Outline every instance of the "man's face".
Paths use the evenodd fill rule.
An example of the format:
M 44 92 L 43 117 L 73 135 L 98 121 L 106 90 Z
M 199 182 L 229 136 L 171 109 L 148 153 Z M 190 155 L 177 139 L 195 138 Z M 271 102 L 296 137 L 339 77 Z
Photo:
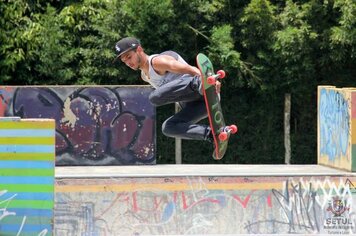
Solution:
M 138 70 L 140 65 L 140 59 L 138 54 L 135 49 L 130 51 L 125 53 L 120 57 L 121 61 L 127 65 L 129 67 L 134 70 Z

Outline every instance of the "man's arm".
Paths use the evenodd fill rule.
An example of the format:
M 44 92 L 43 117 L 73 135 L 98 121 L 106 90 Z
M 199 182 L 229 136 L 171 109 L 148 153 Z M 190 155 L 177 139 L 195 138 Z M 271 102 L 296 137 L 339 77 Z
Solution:
M 188 64 L 177 61 L 176 59 L 170 56 L 166 55 L 162 55 L 154 58 L 153 57 L 152 63 L 154 68 L 157 73 L 162 75 L 167 72 L 169 72 L 181 74 L 190 74 L 194 76 L 196 75 L 201 76 L 200 71 L 197 67 L 192 66 Z M 220 93 L 221 88 L 221 84 L 218 80 L 215 85 L 216 89 L 216 93 Z
M 174 58 L 170 56 L 166 55 L 161 55 L 154 58 L 153 57 L 152 63 L 154 68 L 156 72 L 162 75 L 167 72 L 170 72 L 180 74 L 190 74 L 194 76 L 196 75 L 200 75 L 200 73 L 199 69 L 193 66 L 178 61 Z

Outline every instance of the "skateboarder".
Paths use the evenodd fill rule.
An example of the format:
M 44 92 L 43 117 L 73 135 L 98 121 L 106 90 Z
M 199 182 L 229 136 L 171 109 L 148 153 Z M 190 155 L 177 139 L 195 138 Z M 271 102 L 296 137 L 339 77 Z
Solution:
M 207 117 L 207 113 L 203 95 L 202 96 L 200 73 L 199 69 L 190 65 L 178 54 L 172 51 L 167 51 L 160 54 L 147 55 L 145 52 L 138 39 L 131 37 L 126 37 L 116 43 L 115 48 L 117 55 L 115 60 L 119 59 L 129 67 L 134 70 L 140 70 L 142 79 L 146 82 L 150 83 L 155 89 L 149 96 L 149 100 L 153 105 L 158 106 L 178 102 L 182 109 L 177 113 L 167 119 L 162 126 L 162 131 L 164 135 L 183 139 L 213 141 L 210 126 L 196 123 Z M 217 83 L 216 88 L 219 93 L 221 84 Z

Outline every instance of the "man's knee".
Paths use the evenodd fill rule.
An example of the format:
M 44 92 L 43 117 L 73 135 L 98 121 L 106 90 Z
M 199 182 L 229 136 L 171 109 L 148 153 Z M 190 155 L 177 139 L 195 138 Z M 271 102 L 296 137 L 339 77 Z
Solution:
M 149 101 L 150 101 L 152 105 L 157 106 L 159 106 L 163 104 L 163 102 L 159 93 L 158 94 L 156 90 L 152 92 L 151 93 L 149 96 Z
M 171 137 L 175 137 L 176 134 L 175 127 L 170 120 L 171 119 L 167 119 L 162 125 L 162 133 L 166 136 Z

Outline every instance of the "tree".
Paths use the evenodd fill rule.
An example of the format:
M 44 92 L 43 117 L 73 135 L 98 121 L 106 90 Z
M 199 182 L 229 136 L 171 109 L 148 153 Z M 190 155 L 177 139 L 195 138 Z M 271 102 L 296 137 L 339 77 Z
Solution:
M 356 57 L 356 5 L 355 1 L 351 0 L 335 0 L 333 7 L 340 12 L 340 16 L 338 20 L 338 25 L 333 26 L 331 29 L 330 42 L 330 46 L 332 50 L 332 57 L 335 62 L 346 62 L 350 60 L 354 62 Z
M 316 85 L 327 84 L 338 86 L 354 86 L 355 65 L 356 3 L 352 0 L 286 0 L 243 0 L 239 1 L 223 0 L 175 0 L 122 0 L 104 1 L 98 0 L 32 1 L 8 1 L 0 5 L 0 82 L 5 85 L 60 84 L 143 84 L 137 72 L 130 70 L 119 62 L 113 63 L 115 42 L 124 36 L 134 36 L 140 39 L 147 53 L 158 53 L 165 50 L 176 50 L 191 64 L 195 64 L 195 56 L 199 51 L 208 54 L 216 69 L 225 69 L 228 77 L 223 80 L 222 101 L 227 123 L 238 123 L 239 133 L 233 139 L 226 157 L 221 163 L 283 163 L 284 158 L 283 137 L 283 102 L 285 93 L 292 93 L 291 135 L 292 139 L 292 163 L 316 163 Z M 188 141 L 183 144 L 184 163 L 214 163 L 210 158 L 200 158 L 211 156 L 211 151 L 204 142 Z M 158 163 L 172 163 L 174 159 L 174 140 L 157 132 Z M 158 108 L 158 126 L 174 111 L 173 106 Z
M 30 11 L 30 5 L 24 1 L 9 1 L 5 4 L 1 4 L 0 7 L 0 65 L 0 82 L 3 84 L 9 83 L 14 84 L 32 84 L 32 76 L 28 77 L 27 74 L 31 73 L 32 68 L 27 61 L 27 59 L 32 57 L 36 52 L 39 45 L 37 38 L 37 36 L 40 30 L 40 25 L 36 22 L 37 14 Z

